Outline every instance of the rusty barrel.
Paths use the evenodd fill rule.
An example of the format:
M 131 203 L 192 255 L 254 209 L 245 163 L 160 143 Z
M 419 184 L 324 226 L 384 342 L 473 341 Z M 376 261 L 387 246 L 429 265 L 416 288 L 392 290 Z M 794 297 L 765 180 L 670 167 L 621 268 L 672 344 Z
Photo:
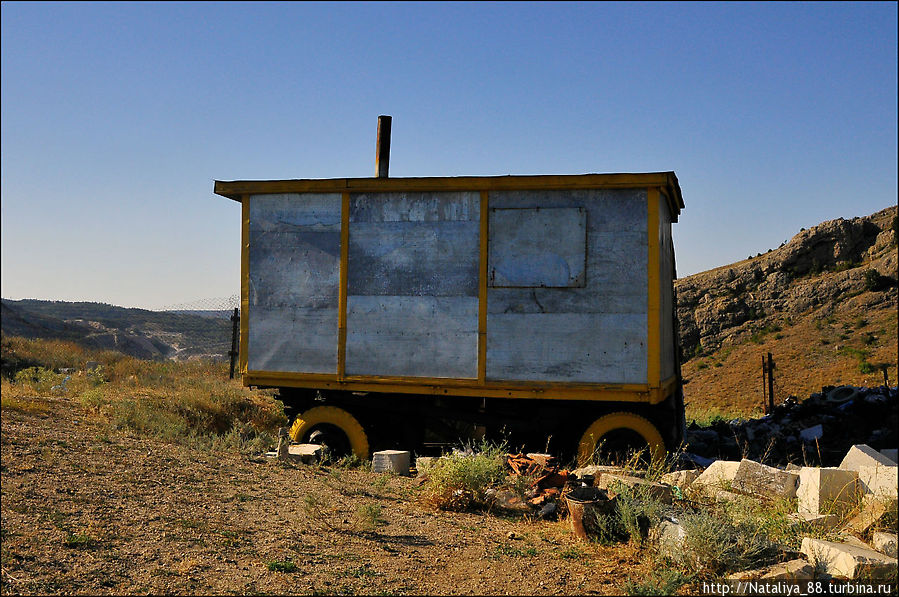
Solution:
M 597 516 L 607 513 L 612 503 L 604 490 L 592 487 L 578 487 L 566 494 L 565 499 L 569 514 L 569 519 L 572 531 L 580 539 L 585 541 L 589 540 L 588 533 L 597 531 L 596 524 Z

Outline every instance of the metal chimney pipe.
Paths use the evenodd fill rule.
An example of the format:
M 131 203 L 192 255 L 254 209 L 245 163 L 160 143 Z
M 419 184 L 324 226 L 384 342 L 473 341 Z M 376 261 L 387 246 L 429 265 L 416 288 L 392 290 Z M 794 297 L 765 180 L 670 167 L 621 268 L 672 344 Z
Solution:
M 389 169 L 390 144 L 392 117 L 388 115 L 379 115 L 378 120 L 376 158 L 376 177 L 381 178 L 387 178 Z

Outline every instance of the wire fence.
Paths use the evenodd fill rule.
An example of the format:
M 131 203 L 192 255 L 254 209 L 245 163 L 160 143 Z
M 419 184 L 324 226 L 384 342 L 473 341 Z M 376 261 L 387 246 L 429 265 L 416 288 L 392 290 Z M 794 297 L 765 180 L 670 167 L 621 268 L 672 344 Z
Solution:
M 234 308 L 240 308 L 240 294 L 236 294 L 226 297 L 216 297 L 199 299 L 192 301 L 164 306 L 156 311 L 233 311 Z

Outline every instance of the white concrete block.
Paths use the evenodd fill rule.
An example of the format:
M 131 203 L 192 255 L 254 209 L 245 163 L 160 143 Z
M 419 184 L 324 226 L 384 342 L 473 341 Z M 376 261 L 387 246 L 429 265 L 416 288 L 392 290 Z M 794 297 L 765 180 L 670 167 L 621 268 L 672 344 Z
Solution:
M 854 579 L 862 575 L 868 578 L 878 579 L 895 578 L 897 567 L 897 560 L 871 549 L 806 537 L 802 539 L 801 551 L 811 562 L 828 575 Z
M 701 486 L 706 487 L 729 488 L 732 483 L 740 465 L 740 461 L 730 461 L 718 460 L 714 462 L 693 482 L 692 487 L 695 489 Z
M 683 490 L 690 486 L 700 475 L 699 471 L 694 469 L 688 470 L 680 470 L 671 472 L 662 476 L 660 480 L 664 484 L 672 486 L 676 486 Z
M 740 463 L 731 485 L 734 490 L 765 498 L 795 498 L 798 485 L 799 475 L 755 462 L 744 458 Z
M 841 521 L 841 517 L 831 514 L 815 514 L 804 512 L 797 512 L 789 515 L 790 519 L 795 521 L 808 527 L 818 528 L 826 530 L 830 530 L 837 527 Z
M 847 470 L 859 471 L 860 467 L 879 465 L 896 467 L 897 463 L 865 444 L 861 444 L 852 446 L 840 464 L 839 468 Z
M 415 466 L 419 474 L 431 468 L 438 459 L 438 457 L 425 457 L 416 457 L 415 462 Z
M 899 450 L 895 448 L 891 449 L 884 449 L 880 450 L 880 454 L 890 459 L 895 463 L 899 464 Z
M 322 450 L 322 446 L 317 444 L 294 444 L 287 447 L 288 456 L 290 459 L 297 460 L 304 463 L 309 464 L 316 462 L 321 458 Z
M 897 558 L 897 533 L 892 533 L 877 531 L 873 533 L 872 540 L 872 545 L 876 551 L 880 552 L 890 557 Z
M 639 487 L 646 491 L 648 495 L 668 504 L 672 503 L 673 494 L 670 486 L 659 483 L 650 482 L 638 477 L 621 474 L 603 473 L 595 483 L 594 486 L 607 491 L 610 498 L 615 496 L 615 484 L 622 484 L 630 488 Z
M 730 581 L 753 580 L 767 580 L 771 581 L 782 580 L 788 581 L 809 580 L 815 578 L 815 567 L 807 561 L 803 559 L 794 560 L 777 564 L 760 569 L 740 572 L 729 575 L 726 579 Z
M 655 527 L 650 532 L 650 539 L 658 544 L 659 553 L 672 558 L 675 554 L 683 553 L 683 545 L 686 538 L 686 531 L 684 527 L 677 522 L 669 520 L 663 520 Z
M 871 494 L 879 498 L 897 498 L 897 485 L 899 485 L 899 467 L 895 466 L 871 465 L 873 466 L 860 466 L 858 470 L 859 481 L 863 491 L 867 494 Z
M 411 453 L 408 451 L 388 450 L 373 453 L 372 466 L 372 472 L 392 472 L 402 475 L 408 475 L 410 470 Z
M 862 535 L 872 527 L 890 519 L 895 520 L 897 516 L 897 508 L 899 508 L 899 501 L 895 498 L 878 498 L 871 494 L 863 495 L 861 512 L 848 521 L 846 526 L 848 530 Z
M 803 467 L 799 473 L 799 486 L 797 491 L 798 505 L 798 511 L 802 513 L 843 515 L 857 505 L 858 499 L 857 472 L 833 468 Z

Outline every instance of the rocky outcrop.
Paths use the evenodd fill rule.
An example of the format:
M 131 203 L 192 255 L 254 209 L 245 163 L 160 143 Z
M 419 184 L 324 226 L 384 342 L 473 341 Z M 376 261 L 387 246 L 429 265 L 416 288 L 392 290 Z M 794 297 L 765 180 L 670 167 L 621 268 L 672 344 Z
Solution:
M 891 207 L 866 217 L 828 221 L 798 234 L 785 245 L 754 258 L 677 280 L 675 285 L 680 336 L 685 360 L 700 350 L 709 351 L 742 341 L 767 326 L 789 322 L 789 318 L 820 308 L 827 309 L 843 298 L 868 292 L 871 307 L 896 303 L 897 254 L 896 227 L 897 207 Z

